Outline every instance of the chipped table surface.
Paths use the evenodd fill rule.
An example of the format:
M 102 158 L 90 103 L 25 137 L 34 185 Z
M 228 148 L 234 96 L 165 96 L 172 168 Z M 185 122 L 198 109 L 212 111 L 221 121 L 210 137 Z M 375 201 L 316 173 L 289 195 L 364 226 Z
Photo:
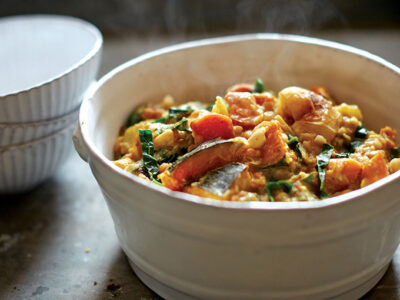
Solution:
M 74 153 L 52 178 L 30 193 L 20 196 L 0 197 L 0 299 L 140 299 L 145 300 L 160 298 L 145 286 L 130 269 L 128 262 L 118 244 L 109 212 L 89 167 Z M 103 74 L 117 65 L 144 52 L 181 41 L 195 39 L 206 35 L 170 37 L 164 36 L 142 37 L 123 35 L 105 39 L 103 62 L 100 73 Z M 312 35 L 345 43 L 368 50 L 381 56 L 400 66 L 400 31 L 391 31 L 361 32 L 345 31 L 336 32 L 319 33 Z M 398 249 L 386 274 L 376 287 L 366 295 L 363 299 L 400 299 L 400 250 Z

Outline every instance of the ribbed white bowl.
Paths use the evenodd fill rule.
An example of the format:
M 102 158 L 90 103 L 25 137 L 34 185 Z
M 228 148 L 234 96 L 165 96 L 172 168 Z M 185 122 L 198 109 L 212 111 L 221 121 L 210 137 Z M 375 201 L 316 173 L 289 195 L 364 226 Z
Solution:
M 0 39 L 1 43 L 0 52 L 0 122 L 5 123 L 30 122 L 50 119 L 58 117 L 70 112 L 80 105 L 84 93 L 96 76 L 100 61 L 102 42 L 102 35 L 96 27 L 85 21 L 71 17 L 43 15 L 9 17 L 0 19 Z
M 61 117 L 49 120 L 39 122 L 21 123 L 14 123 L 4 124 L 0 123 L 0 147 L 7 147 L 14 146 L 34 141 L 35 140 L 43 138 L 64 128 L 69 126 L 77 121 L 78 118 L 79 108 L 78 109 L 68 114 Z
M 30 190 L 51 176 L 58 168 L 67 159 L 71 152 L 72 148 L 72 141 L 71 136 L 75 123 L 68 127 L 51 135 L 33 142 L 17 146 L 7 147 L 0 147 L 0 194 L 20 193 Z

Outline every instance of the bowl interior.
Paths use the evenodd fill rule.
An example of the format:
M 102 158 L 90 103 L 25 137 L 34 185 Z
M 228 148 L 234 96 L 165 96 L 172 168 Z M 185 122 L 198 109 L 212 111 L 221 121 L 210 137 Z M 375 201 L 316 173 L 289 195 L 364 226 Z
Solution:
M 93 53 L 101 45 L 101 36 L 99 31 L 92 25 L 84 21 L 75 18 L 62 16 L 35 15 L 31 16 L 6 17 L 0 20 L 0 39 L 1 43 L 0 54 L 0 96 L 14 93 L 31 88 L 52 80 L 66 73 L 78 65 Z
M 282 88 L 293 85 L 304 87 L 315 85 L 325 85 L 337 100 L 359 105 L 362 110 L 366 127 L 378 130 L 386 124 L 400 131 L 400 119 L 397 115 L 400 110 L 400 80 L 399 69 L 389 63 L 366 52 L 342 45 L 303 37 L 262 34 L 222 38 L 184 44 L 157 51 L 128 62 L 104 77 L 99 83 L 99 87 L 88 101 L 84 101 L 80 118 L 86 125 L 83 129 L 84 135 L 106 157 L 111 159 L 113 144 L 120 128 L 133 108 L 140 102 L 159 102 L 165 94 L 170 94 L 180 101 L 196 100 L 213 101 L 216 95 L 222 95 L 230 85 L 240 82 L 252 82 L 258 77 L 262 77 L 267 88 L 278 92 Z

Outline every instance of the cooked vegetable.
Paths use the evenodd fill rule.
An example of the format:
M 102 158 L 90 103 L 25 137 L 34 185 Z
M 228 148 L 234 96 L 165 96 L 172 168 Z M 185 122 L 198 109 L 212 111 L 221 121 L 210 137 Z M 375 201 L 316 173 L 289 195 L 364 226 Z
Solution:
M 257 78 L 254 85 L 254 89 L 253 92 L 256 93 L 263 93 L 265 91 L 265 87 L 263 82 L 261 78 Z
M 274 120 L 265 124 L 265 138 L 266 140 L 264 145 L 261 149 L 261 162 L 260 160 L 261 165 L 265 166 L 276 163 L 284 157 L 287 150 L 287 146 L 284 139 L 282 130 L 280 125 L 278 121 Z M 263 122 L 260 126 L 264 125 Z
M 154 147 L 152 137 L 152 131 L 150 130 L 139 130 L 139 135 L 142 148 L 143 160 L 144 166 L 149 175 L 152 180 L 156 179 L 159 172 L 158 164 L 156 159 L 154 157 Z
M 126 123 L 126 127 L 129 127 L 138 123 L 141 121 L 142 121 L 142 116 L 144 108 L 148 105 L 139 105 L 129 116 Z
M 358 147 L 360 147 L 363 143 L 363 141 L 359 140 L 355 140 L 351 142 L 349 147 L 349 151 L 350 153 L 354 153 Z
M 210 113 L 192 121 L 190 127 L 192 130 L 195 137 L 199 135 L 202 139 L 202 141 L 206 141 L 211 140 L 217 138 L 229 139 L 234 137 L 233 127 L 232 120 L 228 117 L 224 115 L 214 113 Z
M 355 160 L 348 158 L 335 159 L 330 160 L 326 169 L 325 182 L 325 190 L 329 193 L 333 193 L 337 192 L 342 191 L 349 188 L 356 183 L 360 176 L 363 168 L 361 164 Z
M 240 173 L 246 169 L 246 165 L 239 163 L 231 163 L 219 168 L 210 171 L 204 176 L 200 179 L 199 183 L 199 187 L 212 193 L 220 197 L 225 193 L 232 184 L 232 183 L 240 174 Z
M 173 118 L 178 120 L 185 116 L 186 116 L 192 112 L 193 110 L 194 109 L 190 107 L 184 108 L 176 107 L 172 107 L 170 108 L 169 109 L 168 117 L 169 119 L 173 119 Z
M 315 175 L 316 174 L 312 173 L 310 174 L 302 180 L 305 182 L 308 183 L 313 183 L 314 181 Z
M 324 185 L 325 177 L 326 173 L 325 172 L 328 165 L 333 152 L 334 148 L 333 146 L 328 144 L 324 144 L 321 152 L 317 157 L 316 169 L 318 174 L 318 183 L 320 192 L 323 193 L 324 191 Z
M 355 138 L 364 139 L 367 137 L 368 131 L 363 125 L 361 125 L 357 127 L 354 135 Z
M 289 194 L 291 193 L 292 189 L 292 184 L 288 182 L 284 181 L 272 181 L 268 182 L 265 188 L 266 191 L 269 197 L 269 200 L 273 202 L 275 200 L 272 194 L 273 192 L 277 190 L 281 190 Z
M 172 129 L 176 129 L 182 131 L 192 132 L 190 128 L 188 126 L 188 119 L 184 117 L 182 119 L 173 125 Z
M 363 168 L 361 177 L 362 177 L 361 183 L 360 187 L 364 187 L 373 183 L 389 175 L 387 164 L 386 160 L 383 155 L 382 152 L 379 152 L 371 159 L 369 161 Z
M 351 152 L 345 151 L 347 152 L 337 153 L 335 154 L 335 158 L 348 158 L 351 154 Z
M 165 122 L 167 118 L 163 117 L 162 117 L 154 121 L 152 122 L 154 123 L 165 123 Z
M 256 103 L 255 97 L 251 93 L 239 92 L 228 92 L 225 97 L 225 99 L 229 105 L 230 109 L 230 117 L 234 125 L 237 125 L 247 129 L 253 128 L 261 122 L 263 118 L 263 108 Z
M 396 131 L 388 126 L 383 128 L 377 133 L 362 126 L 363 118 L 360 107 L 343 103 L 336 105 L 325 87 L 315 85 L 309 89 L 297 87 L 288 87 L 281 90 L 277 98 L 273 92 L 266 90 L 262 79 L 258 77 L 254 84 L 241 83 L 230 87 L 223 97 L 217 96 L 212 103 L 193 101 L 177 104 L 172 96 L 165 96 L 159 104 L 138 105 L 129 117 L 114 144 L 115 165 L 124 170 L 167 188 L 209 198 L 232 201 L 316 201 L 358 189 L 400 170 L 400 148 L 395 144 Z
M 290 148 L 290 149 L 294 150 L 300 159 L 304 158 L 303 157 L 303 150 L 298 138 L 297 137 L 290 134 L 288 134 L 288 139 L 289 137 L 288 144 Z
M 398 147 L 393 147 L 391 150 L 390 154 L 391 158 L 391 159 L 398 158 L 400 154 L 400 148 Z
M 241 153 L 240 151 L 244 145 L 243 141 L 240 139 L 231 139 L 227 140 L 215 139 L 203 143 L 199 146 L 176 160 L 169 169 L 160 175 L 161 180 L 166 187 L 175 190 L 181 190 L 186 184 L 198 179 L 209 171 L 223 166 L 230 163 L 240 160 Z

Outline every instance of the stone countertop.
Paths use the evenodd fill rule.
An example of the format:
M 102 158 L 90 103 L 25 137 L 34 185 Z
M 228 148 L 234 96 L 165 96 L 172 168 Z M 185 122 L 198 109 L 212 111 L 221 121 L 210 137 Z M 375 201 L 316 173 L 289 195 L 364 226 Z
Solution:
M 111 218 L 104 200 L 95 180 L 88 166 L 74 153 L 52 178 L 28 194 L 17 196 L 4 196 L 0 198 L 0 299 L 109 299 L 113 298 L 150 300 L 160 298 L 143 284 L 130 269 L 128 262 L 118 244 Z M 204 37 L 206 35 L 170 37 L 141 37 L 124 35 L 119 37 L 105 38 L 102 67 L 100 71 L 101 75 L 121 63 L 144 52 L 181 41 Z M 400 66 L 400 31 L 390 31 L 362 32 L 345 31 L 312 34 L 315 36 L 346 43 L 370 51 L 387 59 L 395 64 Z M 363 299 L 400 299 L 400 250 L 398 249 L 387 272 L 377 286 L 366 295 Z

